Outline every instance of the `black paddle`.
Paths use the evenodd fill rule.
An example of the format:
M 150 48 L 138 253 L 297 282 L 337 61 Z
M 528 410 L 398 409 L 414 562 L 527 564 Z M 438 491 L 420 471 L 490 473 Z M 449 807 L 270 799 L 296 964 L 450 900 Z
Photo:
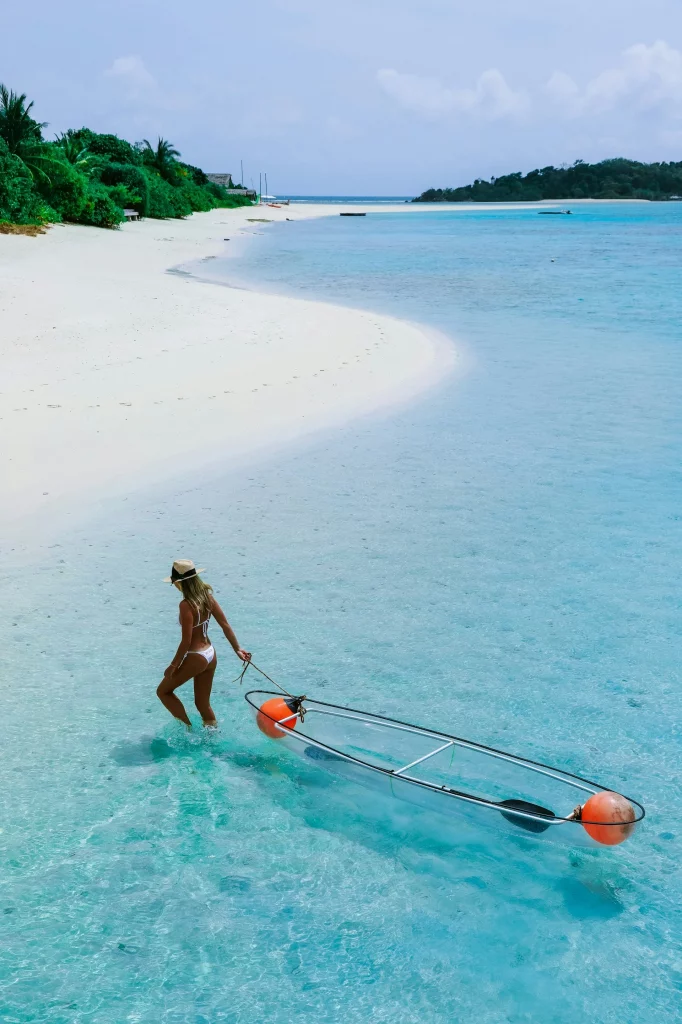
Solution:
M 324 761 L 335 761 L 346 760 L 332 752 L 319 747 L 310 745 L 304 748 L 304 754 L 313 760 Z
M 501 812 L 503 817 L 514 825 L 527 831 L 538 834 L 547 830 L 556 818 L 555 814 L 546 808 L 523 800 L 515 799 L 507 799 L 499 802 L 499 806 L 540 816 L 547 818 L 547 822 L 540 821 L 504 811 Z

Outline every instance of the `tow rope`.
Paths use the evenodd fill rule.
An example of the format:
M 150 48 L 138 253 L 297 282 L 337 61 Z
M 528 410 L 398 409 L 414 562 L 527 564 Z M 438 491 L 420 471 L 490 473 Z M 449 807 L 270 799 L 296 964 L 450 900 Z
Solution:
M 306 699 L 306 695 L 296 696 L 292 694 L 249 659 L 250 660 L 244 662 L 242 670 L 239 674 L 232 682 L 242 684 L 247 671 L 249 667 L 253 668 L 289 698 L 286 703 L 294 714 L 299 714 L 301 722 L 304 722 L 305 712 L 302 702 Z

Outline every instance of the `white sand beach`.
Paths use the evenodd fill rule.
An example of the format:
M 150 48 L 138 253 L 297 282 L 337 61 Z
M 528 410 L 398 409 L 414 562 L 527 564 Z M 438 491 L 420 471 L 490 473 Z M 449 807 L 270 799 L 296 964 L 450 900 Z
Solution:
M 454 362 L 455 351 L 413 324 L 333 305 L 230 288 L 166 272 L 179 264 L 217 254 L 251 229 L 249 218 L 285 219 L 338 214 L 338 208 L 312 206 L 211 211 L 182 221 L 147 220 L 112 231 L 63 224 L 38 237 L 0 236 L 0 406 L 2 501 L 0 518 L 6 543 L 26 523 L 55 523 L 65 508 L 79 507 L 196 470 L 210 483 L 212 468 L 245 461 L 256 452 L 401 401 L 440 378 Z

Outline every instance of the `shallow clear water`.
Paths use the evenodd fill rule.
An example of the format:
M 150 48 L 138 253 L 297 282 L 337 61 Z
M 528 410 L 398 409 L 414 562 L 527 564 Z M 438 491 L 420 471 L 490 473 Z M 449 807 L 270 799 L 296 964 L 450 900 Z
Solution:
M 420 211 L 285 225 L 258 239 L 242 262 L 213 268 L 227 277 L 409 316 L 460 336 L 469 352 L 469 369 L 390 418 L 370 419 L 220 481 L 117 502 L 109 515 L 73 530 L 29 567 L 20 588 L 5 564 L 2 613 L 14 643 L 2 650 L 5 701 L 1 801 L 0 1003 L 7 1022 L 193 1024 L 302 1021 L 511 1024 L 674 1020 L 682 991 L 680 836 L 680 570 L 682 566 L 682 372 L 680 274 L 682 205 L 584 207 L 571 218 L 540 217 L 529 211 Z M 472 829 L 446 838 L 436 816 L 389 805 L 283 751 L 256 730 L 233 678 L 239 666 L 223 644 L 214 704 L 223 725 L 219 736 L 183 736 L 155 701 L 154 688 L 176 642 L 175 597 L 157 583 L 176 552 L 202 560 L 244 644 L 290 689 L 440 728 L 583 774 L 640 798 L 649 814 L 635 840 L 612 851 L 570 851 L 521 837 L 504 839 Z

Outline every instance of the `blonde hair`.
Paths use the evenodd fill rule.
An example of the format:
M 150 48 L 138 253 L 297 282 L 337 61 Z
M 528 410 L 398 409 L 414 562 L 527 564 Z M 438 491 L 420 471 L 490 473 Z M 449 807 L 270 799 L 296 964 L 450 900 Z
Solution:
M 184 580 L 179 581 L 182 591 L 184 597 L 199 614 L 200 618 L 211 611 L 212 587 L 207 583 L 203 581 L 199 575 L 196 575 Z

